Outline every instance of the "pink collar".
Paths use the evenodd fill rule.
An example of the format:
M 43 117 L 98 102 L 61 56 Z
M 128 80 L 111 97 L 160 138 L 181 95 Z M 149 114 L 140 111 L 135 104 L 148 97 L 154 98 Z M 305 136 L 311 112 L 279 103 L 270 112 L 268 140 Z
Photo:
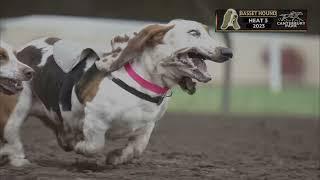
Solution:
M 161 87 L 153 83 L 146 80 L 135 72 L 130 63 L 128 63 L 124 65 L 125 69 L 130 77 L 135 81 L 141 86 L 155 93 L 163 95 L 164 94 L 166 94 L 169 89 L 170 88 L 165 87 Z

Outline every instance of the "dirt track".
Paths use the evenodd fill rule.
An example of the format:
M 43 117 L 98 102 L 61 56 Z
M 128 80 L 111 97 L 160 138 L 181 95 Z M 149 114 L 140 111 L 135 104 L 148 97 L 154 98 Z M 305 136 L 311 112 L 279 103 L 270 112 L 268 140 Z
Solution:
M 71 153 L 66 153 L 59 148 L 51 132 L 36 119 L 29 119 L 23 128 L 22 134 L 28 158 L 33 162 L 32 166 L 24 168 L 13 168 L 8 165 L 0 166 L 0 180 L 31 179 L 39 179 L 43 180 L 52 179 L 66 180 L 71 179 L 156 179 L 224 179 L 258 179 L 269 180 L 283 179 L 316 180 L 320 179 L 320 134 L 319 130 L 320 126 L 316 119 L 285 118 L 223 118 L 216 116 L 169 115 L 160 121 L 152 136 L 150 143 L 143 157 L 128 164 L 115 167 L 104 165 L 104 157 L 87 158 Z M 117 143 L 113 145 L 107 144 L 106 153 L 121 144 Z

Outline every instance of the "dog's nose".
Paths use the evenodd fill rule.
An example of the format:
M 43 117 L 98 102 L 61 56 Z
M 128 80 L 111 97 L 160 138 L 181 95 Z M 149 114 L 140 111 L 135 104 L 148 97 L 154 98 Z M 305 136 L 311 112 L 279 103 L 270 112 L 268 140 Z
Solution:
M 233 57 L 233 53 L 231 49 L 229 48 L 221 48 L 220 51 L 221 55 L 226 57 L 231 58 Z
M 35 73 L 33 69 L 29 68 L 25 68 L 23 71 L 23 73 L 26 78 L 26 80 L 28 80 L 32 79 L 32 78 L 34 74 Z

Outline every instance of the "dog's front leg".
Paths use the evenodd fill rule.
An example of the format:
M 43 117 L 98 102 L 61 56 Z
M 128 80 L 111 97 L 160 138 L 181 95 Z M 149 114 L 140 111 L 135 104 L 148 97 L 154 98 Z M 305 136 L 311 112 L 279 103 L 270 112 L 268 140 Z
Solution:
M 83 123 L 83 130 L 84 140 L 77 143 L 75 147 L 75 151 L 80 154 L 87 156 L 91 156 L 96 154 L 100 152 L 103 148 L 105 143 L 105 133 L 108 128 L 109 128 L 108 124 L 107 124 L 93 113 L 87 113 L 90 115 L 86 115 L 86 116 Z
M 128 142 L 127 146 L 122 149 L 117 149 L 112 151 L 107 155 L 106 162 L 108 164 L 118 165 L 119 164 L 125 163 L 135 158 L 140 156 L 146 148 L 148 143 L 155 124 L 153 121 L 152 123 L 150 123 L 144 127 L 138 130 L 138 133 L 135 133 L 135 135 L 129 138 L 129 142 Z
M 24 84 L 24 89 L 21 93 L 19 97 L 18 103 L 15 108 L 13 112 L 12 112 L 6 125 L 4 129 L 4 133 L 3 134 L 4 138 L 6 141 L 5 145 L 0 149 L 0 157 L 3 156 L 8 156 L 11 165 L 14 166 L 18 167 L 30 164 L 30 162 L 26 159 L 23 146 L 21 141 L 20 134 L 20 128 L 27 116 L 30 110 L 32 98 L 31 97 L 31 91 L 27 86 L 27 84 Z

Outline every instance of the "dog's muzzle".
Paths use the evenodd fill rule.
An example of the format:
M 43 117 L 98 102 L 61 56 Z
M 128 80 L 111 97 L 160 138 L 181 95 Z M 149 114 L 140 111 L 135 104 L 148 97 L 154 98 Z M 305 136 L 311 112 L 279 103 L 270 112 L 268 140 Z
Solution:
M 229 48 L 222 48 L 221 50 L 220 48 L 221 55 L 228 58 L 232 58 L 233 57 L 233 53 L 231 49 Z
M 231 59 L 233 56 L 233 52 L 231 48 L 219 47 L 215 50 L 217 51 L 216 53 L 217 55 L 212 57 L 210 60 L 211 60 L 218 63 L 222 63 L 226 61 Z

